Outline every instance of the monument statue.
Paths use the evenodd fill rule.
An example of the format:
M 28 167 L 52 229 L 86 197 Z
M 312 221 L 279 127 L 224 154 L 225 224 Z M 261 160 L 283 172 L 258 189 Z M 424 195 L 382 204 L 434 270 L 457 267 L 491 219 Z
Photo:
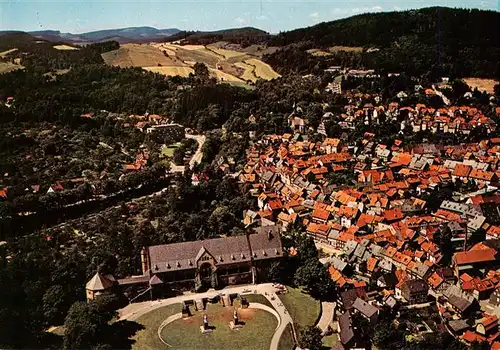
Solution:
M 233 317 L 233 321 L 235 326 L 238 325 L 238 318 L 237 311 L 238 310 L 234 309 Z
M 208 330 L 209 329 L 208 318 L 207 314 L 205 314 L 203 318 L 203 326 L 204 330 Z

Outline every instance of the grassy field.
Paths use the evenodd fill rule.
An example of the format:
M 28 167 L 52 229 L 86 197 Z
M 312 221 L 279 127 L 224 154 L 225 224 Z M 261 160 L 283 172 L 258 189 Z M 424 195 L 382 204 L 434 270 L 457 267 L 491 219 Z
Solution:
M 331 349 L 339 340 L 338 334 L 334 334 L 336 333 L 323 337 L 323 347 L 325 347 L 327 349 Z
M 79 48 L 74 47 L 67 45 L 57 45 L 53 46 L 55 49 L 60 50 L 79 50 Z
M 240 330 L 230 330 L 229 323 L 233 318 L 233 308 L 225 308 L 218 304 L 208 304 L 207 310 L 209 325 L 215 327 L 214 332 L 207 334 L 201 334 L 200 327 L 203 323 L 203 312 L 195 312 L 192 317 L 175 321 L 163 329 L 162 336 L 165 341 L 174 348 L 181 349 L 226 349 L 230 350 L 237 349 L 241 350 L 246 349 L 251 350 L 258 349 L 267 350 L 277 325 L 277 321 L 273 315 L 262 310 L 252 309 L 239 309 L 238 314 L 239 320 L 246 323 Z M 165 348 L 165 346 L 156 348 Z
M 274 308 L 267 298 L 264 296 L 260 294 L 247 294 L 249 295 L 244 295 L 242 296 L 250 302 L 250 303 L 253 302 L 263 304 L 272 308 Z
M 161 157 L 172 157 L 174 152 L 176 148 L 180 146 L 181 144 L 182 143 L 178 142 L 172 145 L 163 147 L 161 151 Z
M 124 67 L 149 67 L 170 66 L 181 67 L 183 66 L 188 66 L 175 57 L 168 57 L 159 49 L 151 45 L 143 44 L 145 45 L 133 44 L 125 44 L 118 49 L 102 54 L 103 60 L 109 65 Z
M 6 73 L 19 69 L 24 69 L 24 67 L 20 65 L 14 64 L 10 62 L 0 62 L 0 74 Z
M 278 343 L 278 350 L 291 350 L 295 347 L 295 343 L 293 339 L 292 328 L 291 324 L 288 324 Z
M 310 49 L 306 51 L 313 56 L 331 56 L 332 54 L 331 52 L 327 52 L 319 49 Z
M 245 61 L 245 63 L 255 66 L 255 75 L 259 78 L 260 78 L 267 80 L 271 80 L 280 77 L 280 75 L 273 70 L 269 65 L 257 59 L 250 59 Z
M 2 58 L 9 54 L 10 53 L 16 52 L 19 49 L 15 48 L 12 48 L 14 49 L 5 50 L 7 51 L 0 52 L 0 58 Z
M 489 93 L 493 93 L 494 91 L 494 86 L 499 83 L 497 80 L 490 79 L 474 78 L 463 78 L 464 82 L 468 85 L 474 90 L 476 88 L 480 91 L 485 91 Z
M 295 323 L 302 327 L 310 326 L 314 325 L 318 318 L 320 313 L 320 302 L 314 299 L 308 294 L 299 289 L 288 287 L 288 293 L 282 294 L 279 296 L 284 305 L 287 309 Z
M 167 347 L 160 341 L 157 335 L 157 331 L 160 324 L 168 317 L 176 313 L 182 312 L 182 304 L 174 304 L 157 309 L 139 317 L 136 321 L 146 328 L 137 333 L 134 337 L 135 342 L 132 348 L 137 350 L 162 349 Z
M 149 71 L 162 74 L 168 76 L 180 76 L 185 77 L 189 76 L 189 74 L 194 72 L 194 70 L 190 67 L 184 67 L 168 66 L 156 67 L 152 66 L 154 67 L 143 67 L 143 69 Z
M 363 47 L 358 47 L 340 46 L 332 46 L 334 47 L 330 47 L 329 50 L 331 52 L 340 52 L 338 51 L 353 52 L 360 53 L 363 51 Z
M 119 49 L 102 54 L 103 58 L 108 65 L 124 67 L 141 67 L 146 70 L 169 76 L 179 75 L 186 77 L 193 72 L 192 66 L 197 62 L 204 63 L 209 69 L 211 76 L 222 82 L 244 84 L 249 81 L 255 82 L 259 78 L 270 80 L 280 76 L 269 66 L 258 58 L 268 49 L 261 46 L 256 46 L 243 50 L 225 43 L 221 42 L 209 46 L 197 45 L 181 45 L 170 43 L 140 44 L 123 44 Z
M 243 62 L 238 62 L 234 64 L 236 65 L 235 66 L 242 68 L 244 71 L 244 73 L 239 77 L 242 79 L 248 81 L 248 80 L 256 82 L 257 78 L 255 74 L 255 67 L 247 64 Z

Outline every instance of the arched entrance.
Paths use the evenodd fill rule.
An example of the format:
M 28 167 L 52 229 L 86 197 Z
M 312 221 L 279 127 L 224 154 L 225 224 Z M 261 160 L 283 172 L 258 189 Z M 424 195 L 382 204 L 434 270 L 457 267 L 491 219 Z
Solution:
M 214 288 L 218 285 L 216 268 L 209 262 L 203 262 L 198 269 L 197 277 L 200 285 L 201 285 L 208 288 Z

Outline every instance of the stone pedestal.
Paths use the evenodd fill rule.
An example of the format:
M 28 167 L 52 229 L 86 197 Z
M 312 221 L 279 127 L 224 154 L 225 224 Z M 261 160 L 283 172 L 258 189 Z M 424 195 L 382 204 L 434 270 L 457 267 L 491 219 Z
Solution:
M 230 329 L 235 330 L 237 330 L 244 327 L 243 326 L 242 324 L 236 324 L 232 321 L 229 322 Z
M 205 327 L 204 326 L 200 326 L 200 330 L 202 334 L 211 333 L 213 332 L 213 329 L 205 329 Z

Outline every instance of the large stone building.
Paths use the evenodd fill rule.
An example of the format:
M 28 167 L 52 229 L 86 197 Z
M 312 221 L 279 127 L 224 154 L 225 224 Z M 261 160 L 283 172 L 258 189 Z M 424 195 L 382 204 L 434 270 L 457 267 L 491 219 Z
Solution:
M 226 285 L 245 283 L 255 283 L 265 281 L 270 264 L 283 256 L 283 250 L 278 225 L 256 229 L 257 233 L 241 236 L 218 238 L 205 240 L 153 246 L 143 248 L 141 255 L 142 271 L 143 275 L 122 279 L 114 280 L 113 276 L 104 276 L 97 274 L 87 285 L 87 299 L 93 299 L 96 295 L 114 287 L 127 287 L 139 285 L 145 290 L 190 290 L 202 287 L 220 287 Z M 106 283 L 102 283 L 103 278 Z

